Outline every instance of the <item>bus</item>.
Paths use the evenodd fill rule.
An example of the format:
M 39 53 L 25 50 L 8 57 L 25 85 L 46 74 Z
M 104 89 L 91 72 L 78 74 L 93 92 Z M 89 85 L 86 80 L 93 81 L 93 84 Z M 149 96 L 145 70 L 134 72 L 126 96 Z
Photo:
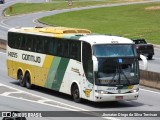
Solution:
M 139 86 L 140 75 L 139 68 L 139 64 L 134 42 L 132 40 L 122 37 L 116 36 L 95 34 L 91 34 L 91 31 L 86 29 L 71 28 L 59 27 L 32 27 L 28 28 L 13 28 L 8 31 L 7 59 L 8 76 L 19 81 L 20 86 L 30 88 L 34 85 L 43 87 L 64 93 L 72 96 L 75 102 L 79 102 L 84 99 L 97 102 L 112 101 L 131 100 L 135 100 L 138 98 Z

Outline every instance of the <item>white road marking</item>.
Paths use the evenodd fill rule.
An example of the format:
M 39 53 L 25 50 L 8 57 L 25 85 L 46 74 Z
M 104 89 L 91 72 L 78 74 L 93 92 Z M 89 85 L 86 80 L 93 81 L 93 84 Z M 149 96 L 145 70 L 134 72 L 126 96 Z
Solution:
M 159 60 L 160 58 L 154 57 L 152 58 L 155 59 Z
M 153 93 L 158 94 L 160 94 L 159 92 L 157 92 L 145 89 L 140 88 L 140 90 L 141 90 Z
M 66 104 L 61 102 L 46 98 L 41 96 L 26 92 L 16 88 L 0 83 L 0 86 L 4 86 L 14 90 L 18 90 L 17 91 L 18 94 L 19 92 L 28 94 L 29 95 L 30 95 L 41 98 L 42 99 L 44 100 L 42 100 L 36 101 L 27 99 L 20 97 L 9 96 L 9 94 L 7 93 L 15 93 L 17 92 L 7 92 L 0 94 L 0 96 L 3 96 L 16 99 L 27 101 L 37 103 L 44 105 L 45 105 L 58 108 L 72 111 L 89 111 L 89 110 L 81 108 Z M 113 117 L 102 117 L 104 116 L 100 117 L 108 120 L 121 120 Z M 55 105 L 47 103 L 44 103 L 47 101 L 51 101 L 55 103 L 58 103 L 59 105 Z M 91 113 L 87 113 L 85 114 L 97 115 L 99 114 L 92 112 Z M 59 106 L 61 105 L 65 105 L 63 106 Z M 66 107 L 64 106 L 69 106 L 67 107 Z M 71 108 L 67 108 L 69 107 L 70 107 Z
M 0 24 L 1 23 L 0 25 L 2 28 L 9 29 L 9 27 L 5 26 L 3 22 L 5 20 L 1 20 Z
M 5 54 L 6 56 L 6 53 L 4 52 L 0 52 L 0 54 Z
M 19 89 L 9 86 L 8 86 L 4 84 L 0 83 L 0 86 L 4 86 L 14 90 L 19 91 L 23 93 L 25 93 L 29 95 L 33 96 L 46 100 L 50 101 L 63 105 L 70 107 L 74 107 L 73 108 L 85 111 L 85 109 L 81 109 L 81 108 L 69 105 L 61 102 L 50 99 L 37 95 L 23 91 Z
M 4 96 L 7 96 L 13 93 L 23 93 L 21 91 L 18 91 L 14 92 L 5 92 L 0 95 Z
M 4 19 L 0 21 L 2 22 L 1 23 L 3 26 L 4 27 L 8 29 L 13 27 L 14 26 L 10 26 L 4 23 L 5 19 Z
M 39 103 L 39 102 L 27 99 L 26 99 L 19 97 L 9 96 L 5 96 L 6 97 L 17 99 L 27 101 L 41 104 L 49 106 L 56 107 L 62 109 L 64 109 L 74 111 L 79 111 L 77 110 L 68 108 L 61 106 L 63 107 L 60 106 L 49 104 L 43 102 Z M 4 96 L 1 93 L 0 96 Z
M 37 24 L 36 20 L 37 22 L 37 18 L 35 19 L 33 19 L 32 22 Z

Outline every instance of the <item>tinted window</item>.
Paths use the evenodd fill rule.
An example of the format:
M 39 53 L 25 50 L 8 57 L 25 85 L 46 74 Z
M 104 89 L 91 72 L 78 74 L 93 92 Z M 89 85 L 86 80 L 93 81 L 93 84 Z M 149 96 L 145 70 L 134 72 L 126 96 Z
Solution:
M 54 38 L 42 36 L 32 35 L 28 34 L 14 33 L 9 32 L 8 35 L 8 45 L 12 47 L 13 48 L 20 49 L 24 50 L 29 51 L 40 53 L 43 53 L 56 56 L 69 58 L 74 59 L 80 61 L 81 61 L 81 43 L 80 41 L 76 41 L 64 39 L 58 38 Z
M 71 41 L 70 46 L 70 58 L 80 61 L 81 61 L 81 42 L 79 41 Z
M 94 55 L 97 57 L 112 57 L 127 56 L 132 56 L 136 55 L 134 53 L 133 45 L 132 44 L 130 45 L 124 45 L 126 44 L 122 45 L 118 45 L 112 44 L 114 45 L 105 44 L 103 45 L 94 45 L 93 47 Z
M 69 41 L 64 40 L 63 43 L 63 55 L 62 53 L 63 57 L 67 57 L 68 59 L 69 55 L 69 44 L 70 46 Z
M 27 51 L 31 51 L 32 46 L 33 42 L 33 37 L 30 35 L 26 35 L 26 42 L 27 40 L 26 45 L 26 49 Z
M 56 40 L 56 55 L 62 57 L 63 45 L 61 40 Z
M 54 55 L 55 55 L 55 40 L 53 40 L 53 37 L 50 41 L 49 48 L 49 54 Z
M 43 53 L 44 51 L 44 46 L 43 41 L 40 37 L 36 36 L 34 36 L 33 40 L 32 51 L 34 52 Z
M 46 37 L 44 37 L 44 53 L 46 54 L 50 54 L 50 38 Z
M 147 44 L 147 42 L 143 39 L 139 39 L 137 40 L 132 40 L 136 43 L 134 44 Z
M 92 54 L 91 45 L 88 43 L 83 42 L 83 46 L 82 49 L 83 53 L 82 53 L 83 67 L 85 74 L 88 80 L 92 83 L 93 83 L 93 69 Z
M 18 49 L 26 50 L 26 40 L 27 40 L 25 36 L 27 35 L 20 35 L 19 40 L 20 38 L 20 48 Z
M 15 48 L 15 39 L 14 34 L 16 33 L 13 33 L 9 32 L 8 35 L 8 46 L 12 47 L 10 48 Z
M 21 45 L 22 38 L 20 34 L 19 36 L 18 34 L 14 37 L 15 43 L 15 48 L 20 49 Z

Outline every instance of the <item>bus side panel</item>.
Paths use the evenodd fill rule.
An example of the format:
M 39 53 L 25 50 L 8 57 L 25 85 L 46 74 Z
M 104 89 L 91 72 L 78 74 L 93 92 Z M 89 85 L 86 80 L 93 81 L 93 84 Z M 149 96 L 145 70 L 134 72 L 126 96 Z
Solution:
M 82 79 L 82 74 L 80 73 L 83 73 L 82 68 L 81 62 L 79 62 L 75 60 L 70 59 L 69 63 L 68 64 L 67 68 L 64 75 L 62 83 L 60 87 L 60 92 L 67 93 L 67 94 L 71 94 L 71 86 L 73 82 L 75 82 L 79 84 L 79 86 L 81 82 L 83 78 Z M 81 88 L 82 87 L 78 88 L 81 89 Z
M 45 84 L 47 76 L 49 69 L 41 67 L 35 66 L 34 65 L 33 70 L 35 81 L 35 83 L 34 84 L 38 86 L 45 87 Z
M 7 64 L 8 72 L 8 76 L 13 77 L 13 64 L 12 60 L 7 60 Z
M 88 100 L 93 101 L 94 92 L 93 89 L 93 84 L 88 81 L 85 76 L 83 68 L 82 63 L 75 60 L 70 59 L 70 62 L 69 60 L 68 66 L 64 75 L 62 83 L 60 87 L 60 90 L 59 91 L 64 93 L 71 94 L 71 87 L 73 83 L 75 83 L 79 86 L 80 96 L 80 97 Z
M 62 81 L 64 77 L 64 75 L 66 71 L 66 69 L 68 65 L 69 60 L 68 58 L 54 57 L 54 60 L 52 62 L 48 75 L 47 80 L 45 86 L 45 87 L 58 91 L 60 90 L 60 87 L 62 83 Z

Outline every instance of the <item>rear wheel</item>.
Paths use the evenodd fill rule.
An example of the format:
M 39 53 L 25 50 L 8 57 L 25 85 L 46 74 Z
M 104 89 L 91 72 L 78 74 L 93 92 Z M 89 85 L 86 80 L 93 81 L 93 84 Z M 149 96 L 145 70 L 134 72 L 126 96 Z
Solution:
M 32 88 L 31 79 L 30 78 L 30 74 L 28 73 L 26 73 L 25 78 L 25 83 L 27 88 L 30 89 Z
M 148 58 L 148 60 L 151 60 L 153 56 L 151 55 L 149 55 Z
M 74 85 L 72 89 L 72 94 L 74 101 L 78 103 L 81 102 L 80 94 L 79 89 L 77 85 Z
M 25 80 L 23 79 L 23 75 L 22 71 L 19 71 L 17 76 L 18 78 L 18 79 L 20 86 L 24 87 L 25 85 Z

